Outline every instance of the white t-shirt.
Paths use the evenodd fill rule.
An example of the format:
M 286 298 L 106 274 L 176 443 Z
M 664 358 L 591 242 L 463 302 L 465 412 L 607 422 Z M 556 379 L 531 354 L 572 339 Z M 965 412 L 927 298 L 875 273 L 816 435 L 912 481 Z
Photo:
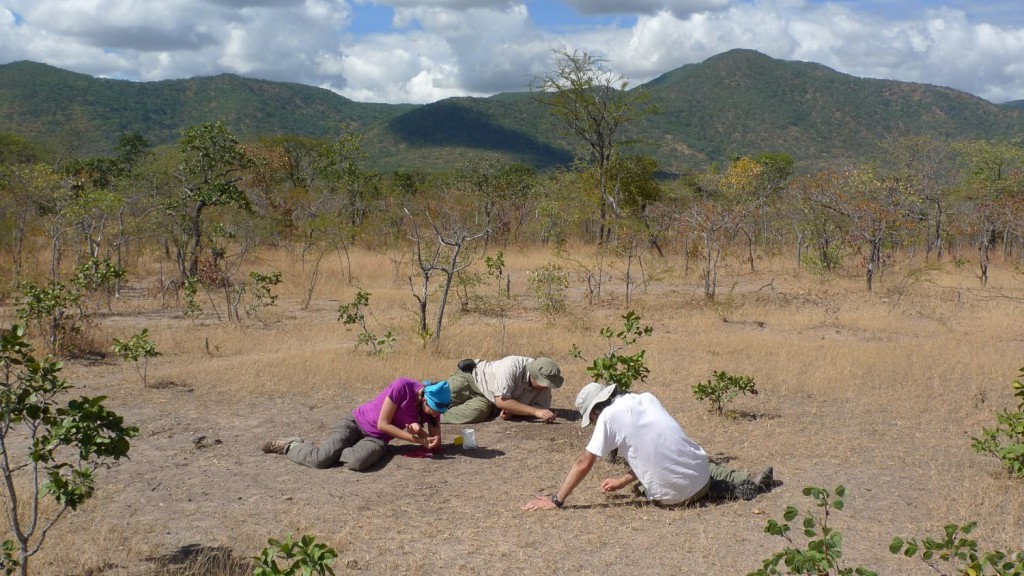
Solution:
M 598 416 L 592 437 L 585 450 L 601 458 L 608 458 L 613 449 L 618 449 L 645 489 L 649 499 L 665 504 L 672 504 L 682 502 L 698 493 L 711 479 L 707 453 L 695 442 L 689 439 L 679 424 L 664 408 L 652 393 L 635 394 L 631 393 L 619 397 Z
M 474 378 L 480 390 L 489 401 L 494 403 L 497 398 L 506 399 L 512 399 L 530 406 L 549 408 L 551 404 L 551 393 L 549 389 L 534 390 L 530 385 L 530 379 L 526 366 L 533 358 L 518 356 L 507 356 L 496 361 L 479 360 L 473 372 Z

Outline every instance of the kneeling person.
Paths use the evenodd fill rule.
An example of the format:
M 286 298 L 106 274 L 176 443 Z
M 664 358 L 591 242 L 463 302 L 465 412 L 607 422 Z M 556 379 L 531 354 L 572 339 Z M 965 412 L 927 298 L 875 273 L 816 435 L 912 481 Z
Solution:
M 752 479 L 748 474 L 711 463 L 702 447 L 687 436 L 681 426 L 664 408 L 653 394 L 617 393 L 615 385 L 604 386 L 593 382 L 582 389 L 576 400 L 576 406 L 582 416 L 582 427 L 595 423 L 595 430 L 583 453 L 572 466 L 558 490 L 551 496 L 540 496 L 523 505 L 524 510 L 549 509 L 559 507 L 589 472 L 598 458 L 608 458 L 614 449 L 624 457 L 631 470 L 624 476 L 605 479 L 601 485 L 602 492 L 615 492 L 638 480 L 640 490 L 649 500 L 662 505 L 686 504 L 694 502 L 707 495 L 713 480 L 728 483 L 734 496 L 747 500 L 753 499 L 759 491 L 768 489 L 774 480 L 771 467 Z
M 442 422 L 446 424 L 465 424 L 481 422 L 491 418 L 496 410 L 501 418 L 531 417 L 544 422 L 553 422 L 557 416 L 551 410 L 552 390 L 561 387 L 563 380 L 560 369 L 553 359 L 542 357 L 534 358 L 512 355 L 494 361 L 480 360 L 464 360 L 459 363 L 459 370 L 448 379 L 452 392 L 452 408 L 442 416 Z

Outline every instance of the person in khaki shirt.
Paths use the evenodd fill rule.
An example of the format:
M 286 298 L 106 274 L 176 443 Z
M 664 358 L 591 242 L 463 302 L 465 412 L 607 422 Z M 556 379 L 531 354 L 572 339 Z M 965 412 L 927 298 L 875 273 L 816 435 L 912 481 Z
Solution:
M 544 357 L 533 358 L 513 355 L 496 360 L 464 360 L 459 363 L 459 370 L 447 379 L 452 391 L 452 406 L 442 417 L 442 424 L 466 424 L 482 422 L 492 417 L 496 412 L 503 420 L 518 417 L 533 418 L 543 422 L 553 422 L 557 416 L 551 410 L 552 390 L 560 387 L 564 381 L 559 367 L 554 360 Z

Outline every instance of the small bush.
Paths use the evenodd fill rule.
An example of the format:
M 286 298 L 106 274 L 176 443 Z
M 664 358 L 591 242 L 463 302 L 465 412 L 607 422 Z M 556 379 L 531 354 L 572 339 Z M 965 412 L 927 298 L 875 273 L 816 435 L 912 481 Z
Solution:
M 542 311 L 548 315 L 552 315 L 563 312 L 566 308 L 565 293 L 569 286 L 569 275 L 558 263 L 549 263 L 530 272 L 528 285 L 530 294 L 536 299 Z
M 603 328 L 600 333 L 607 343 L 608 351 L 602 356 L 595 358 L 586 370 L 596 382 L 615 384 L 619 392 L 628 392 L 635 382 L 645 382 L 650 371 L 645 362 L 645 349 L 630 355 L 620 354 L 621 350 L 632 346 L 642 337 L 653 333 L 653 327 L 641 325 L 641 318 L 635 311 L 631 310 L 621 317 L 624 321 L 622 330 L 616 331 L 610 327 Z M 569 353 L 573 358 L 583 359 L 582 352 L 574 343 Z
M 757 395 L 756 385 L 752 377 L 731 375 L 723 371 L 714 371 L 714 379 L 694 385 L 692 389 L 695 398 L 701 402 L 706 400 L 710 402 L 712 410 L 716 411 L 720 416 L 725 414 L 725 405 L 731 402 L 739 393 Z
M 147 382 L 148 362 L 150 358 L 154 358 L 162 354 L 156 350 L 155 344 L 150 340 L 148 330 L 146 328 L 133 335 L 128 339 L 123 341 L 116 338 L 113 339 L 112 350 L 122 360 L 135 363 L 136 369 L 140 376 L 144 387 L 148 386 Z
M 368 328 L 366 316 L 363 310 L 368 306 L 371 293 L 359 288 L 352 303 L 340 305 L 338 311 L 339 315 L 338 320 L 347 325 L 358 325 L 362 331 L 357 337 L 355 348 L 362 346 L 368 346 L 371 354 L 375 356 L 382 355 L 391 351 L 397 339 L 391 331 L 387 330 L 383 336 L 379 336 Z
M 280 271 L 275 271 L 268 274 L 263 274 L 256 271 L 250 271 L 249 275 L 252 285 L 249 290 L 252 300 L 247 304 L 245 309 L 247 317 L 260 319 L 260 315 L 263 309 L 269 307 L 276 305 L 278 295 L 272 293 L 272 288 L 280 284 L 282 279 L 282 275 Z
M 268 547 L 263 549 L 260 555 L 253 558 L 256 566 L 253 572 L 254 576 L 293 576 L 298 575 L 309 576 L 313 574 L 322 576 L 335 574 L 331 566 L 337 557 L 337 552 L 332 548 L 324 544 L 316 542 L 314 537 L 309 535 L 302 536 L 300 540 L 294 542 L 290 534 L 283 542 L 272 539 L 268 539 Z

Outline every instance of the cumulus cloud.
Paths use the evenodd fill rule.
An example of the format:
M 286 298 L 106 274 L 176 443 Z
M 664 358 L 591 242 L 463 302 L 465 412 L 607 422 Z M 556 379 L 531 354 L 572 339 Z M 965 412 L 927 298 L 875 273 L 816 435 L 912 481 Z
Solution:
M 656 14 L 660 12 L 667 12 L 681 18 L 691 14 L 722 9 L 730 5 L 733 0 L 566 0 L 566 3 L 572 6 L 582 14 L 594 15 L 601 14 Z
M 628 34 L 584 34 L 573 40 L 593 51 L 605 53 L 614 69 L 639 83 L 690 62 L 697 62 L 733 48 L 752 48 L 779 59 L 817 62 L 855 76 L 913 81 L 953 87 L 999 102 L 1024 97 L 1024 78 L 1014 72 L 1021 70 L 1019 54 L 1024 53 L 1024 29 L 971 22 L 964 11 L 946 8 L 929 9 L 911 19 L 890 19 L 831 3 L 818 5 L 790 0 L 767 0 L 735 5 L 723 11 L 702 13 L 680 18 L 665 12 L 639 18 Z
M 533 77 L 551 68 L 552 49 L 584 49 L 606 58 L 610 67 L 636 85 L 671 70 L 735 48 L 753 48 L 776 58 L 817 62 L 852 75 L 932 83 L 958 88 L 997 102 L 1024 98 L 1024 76 L 1019 55 L 1024 53 L 1024 20 L 1016 0 L 943 0 L 943 7 L 930 0 L 909 0 L 899 3 L 859 0 L 563 0 L 561 11 L 576 9 L 579 14 L 632 15 L 623 21 L 596 18 L 549 30 L 537 24 L 539 11 L 551 8 L 556 0 L 163 0 L 154 3 L 123 0 L 0 0 L 0 62 L 32 60 L 91 75 L 138 80 L 160 80 L 230 72 L 254 78 L 299 82 L 328 88 L 357 101 L 424 103 L 459 95 L 481 96 L 525 89 Z M 352 28 L 355 10 L 372 9 L 386 21 L 372 33 Z

